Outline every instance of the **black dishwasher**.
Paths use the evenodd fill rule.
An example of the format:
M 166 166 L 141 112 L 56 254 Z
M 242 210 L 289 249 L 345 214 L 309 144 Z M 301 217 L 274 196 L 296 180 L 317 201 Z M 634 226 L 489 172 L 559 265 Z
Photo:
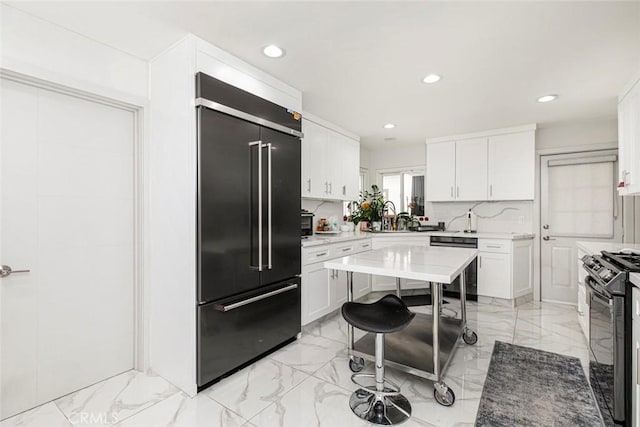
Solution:
M 469 237 L 443 236 L 434 235 L 430 237 L 430 246 L 452 247 L 477 249 L 478 245 L 477 238 Z M 466 276 L 466 300 L 478 301 L 477 288 L 477 257 L 465 268 Z M 458 298 L 460 297 L 460 278 L 459 276 L 450 284 L 445 284 L 444 287 L 443 295 Z

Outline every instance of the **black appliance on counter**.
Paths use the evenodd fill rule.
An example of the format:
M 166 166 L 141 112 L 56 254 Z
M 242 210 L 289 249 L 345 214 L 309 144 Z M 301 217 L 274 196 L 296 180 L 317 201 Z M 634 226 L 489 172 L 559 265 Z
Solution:
M 301 215 L 301 237 L 312 236 L 313 234 L 313 220 L 314 214 L 309 212 L 305 210 L 301 210 L 300 217 Z
M 478 249 L 477 238 L 473 237 L 439 236 L 433 234 L 430 238 L 430 246 L 453 247 Z M 477 257 L 465 268 L 466 278 L 466 296 L 467 300 L 478 301 L 477 286 Z M 450 284 L 443 285 L 443 295 L 458 298 L 460 297 L 460 278 L 459 276 Z
M 640 254 L 623 251 L 614 253 L 602 251 L 601 255 L 586 256 L 582 258 L 584 268 L 588 274 L 585 279 L 589 301 L 590 330 L 589 335 L 590 358 L 589 369 L 590 382 L 600 409 L 606 424 L 631 425 L 631 360 L 632 356 L 631 333 L 631 325 L 632 313 L 630 272 L 640 272 Z
M 200 390 L 265 354 L 296 338 L 301 330 L 300 282 L 301 262 L 299 219 L 300 206 L 301 126 L 299 114 L 199 72 L 196 76 L 196 103 L 198 132 L 197 281 L 197 385 Z

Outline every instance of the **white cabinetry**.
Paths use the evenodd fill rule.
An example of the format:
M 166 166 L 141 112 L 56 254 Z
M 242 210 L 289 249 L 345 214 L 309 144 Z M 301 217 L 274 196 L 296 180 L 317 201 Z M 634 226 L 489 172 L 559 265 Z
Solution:
M 478 239 L 478 271 L 477 275 L 478 295 L 488 297 L 507 299 L 514 299 L 531 293 L 533 289 L 533 239 L 519 240 L 485 239 Z
M 487 200 L 487 138 L 477 138 L 455 142 L 456 160 L 455 168 L 456 184 L 456 200 L 461 201 Z
M 302 172 L 301 181 L 302 197 L 318 199 L 339 200 L 357 200 L 359 191 L 359 179 L 360 153 L 359 141 L 324 125 L 326 122 L 319 123 L 304 116 L 302 126 L 304 136 L 302 143 Z
M 455 161 L 456 150 L 455 143 L 445 142 L 427 144 L 426 149 L 426 196 L 428 201 L 451 201 L 455 200 L 455 180 L 456 176 Z
M 488 149 L 488 200 L 534 200 L 535 152 L 535 135 L 533 131 L 516 133 L 493 136 L 489 138 Z
M 371 250 L 372 246 L 370 239 L 362 239 L 347 242 L 314 246 L 302 249 L 302 260 L 303 260 L 301 293 L 302 303 L 302 324 L 305 325 L 340 308 L 347 300 L 348 293 L 346 272 L 325 269 L 323 265 L 324 261 Z M 353 285 L 354 299 L 360 298 L 371 291 L 369 275 L 354 272 L 354 281 Z
M 586 295 L 588 295 L 585 282 L 585 278 L 587 273 L 583 266 L 582 258 L 587 254 L 582 250 L 578 249 L 577 267 L 578 291 L 578 305 L 577 309 L 578 313 L 578 319 L 583 332 L 587 340 L 589 339 L 589 300 Z
M 433 202 L 444 201 L 522 200 L 533 200 L 534 194 L 535 124 L 521 127 L 496 130 L 473 134 L 431 139 L 427 140 L 426 154 L 426 199 Z
M 640 425 L 640 346 L 640 289 L 633 287 L 632 290 L 632 349 L 632 375 L 631 379 L 632 389 L 632 395 L 631 399 L 632 405 L 632 419 L 631 426 L 636 426 Z
M 640 194 L 640 77 L 629 84 L 623 94 L 619 97 L 618 112 L 618 142 L 619 164 L 619 184 L 618 188 L 621 195 L 625 195 Z

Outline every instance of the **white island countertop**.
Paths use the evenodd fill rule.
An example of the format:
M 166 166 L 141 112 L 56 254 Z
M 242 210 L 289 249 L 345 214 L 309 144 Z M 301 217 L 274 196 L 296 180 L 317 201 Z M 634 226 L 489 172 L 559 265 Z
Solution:
M 429 247 L 407 244 L 378 249 L 325 262 L 323 267 L 330 269 L 392 277 L 449 284 L 476 258 L 478 250 L 474 249 L 443 247 Z

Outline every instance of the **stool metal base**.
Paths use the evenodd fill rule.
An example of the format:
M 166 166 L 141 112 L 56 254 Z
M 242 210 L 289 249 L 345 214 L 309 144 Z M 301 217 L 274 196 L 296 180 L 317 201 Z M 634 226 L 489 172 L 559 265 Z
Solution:
M 392 393 L 392 395 L 381 396 L 377 396 L 375 392 L 360 388 L 353 393 L 350 398 L 350 406 L 354 414 L 366 421 L 374 424 L 383 425 L 394 425 L 399 424 L 409 419 L 411 415 L 411 406 L 408 400 L 401 394 L 394 394 L 395 391 L 387 387 L 382 393 Z

